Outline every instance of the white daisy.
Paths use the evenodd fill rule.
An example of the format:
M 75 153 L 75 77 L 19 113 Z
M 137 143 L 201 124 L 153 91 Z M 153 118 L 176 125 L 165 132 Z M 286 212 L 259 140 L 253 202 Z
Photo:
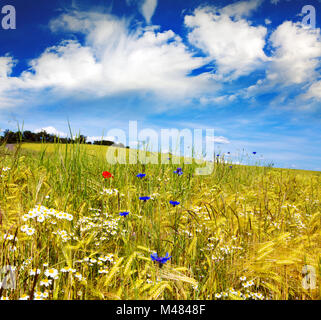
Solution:
M 59 273 L 57 269 L 52 268 L 50 269 L 45 270 L 45 272 L 44 272 L 47 277 L 49 278 L 49 277 L 53 279 L 57 279 L 58 277 L 58 273 Z
M 44 286 L 47 287 L 52 284 L 52 280 L 48 279 L 42 279 L 44 280 L 40 281 L 40 286 Z

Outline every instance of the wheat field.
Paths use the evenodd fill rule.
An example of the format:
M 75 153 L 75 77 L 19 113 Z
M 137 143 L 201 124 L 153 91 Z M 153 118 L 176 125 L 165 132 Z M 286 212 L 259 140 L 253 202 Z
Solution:
M 0 146 L 0 266 L 12 265 L 16 275 L 16 288 L 0 288 L 0 299 L 49 300 L 53 299 L 74 300 L 104 299 L 109 300 L 211 300 L 320 299 L 321 253 L 321 173 L 259 166 L 232 165 L 223 159 L 216 161 L 213 174 L 206 176 L 195 175 L 195 164 L 124 165 L 107 163 L 105 156 L 107 147 L 57 143 L 53 144 L 22 144 L 12 151 Z

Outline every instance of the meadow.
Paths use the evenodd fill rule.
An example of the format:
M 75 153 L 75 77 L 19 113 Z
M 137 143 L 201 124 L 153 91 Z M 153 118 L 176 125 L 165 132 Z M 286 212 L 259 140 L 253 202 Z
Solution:
M 76 144 L 22 144 L 12 151 L 0 146 L 0 266 L 15 266 L 16 289 L 0 288 L 0 298 L 12 300 L 73 299 L 100 299 L 211 300 L 320 299 L 321 255 L 321 172 L 290 170 L 254 165 L 233 165 L 222 159 L 218 160 L 211 175 L 205 176 L 195 175 L 195 164 L 124 165 L 107 163 L 105 156 L 107 147 Z

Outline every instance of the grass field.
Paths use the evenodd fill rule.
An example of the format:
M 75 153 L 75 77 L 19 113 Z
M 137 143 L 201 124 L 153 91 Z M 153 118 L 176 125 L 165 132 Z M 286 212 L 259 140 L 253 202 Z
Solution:
M 24 144 L 15 151 L 8 151 L 2 146 L 0 150 L 0 266 L 13 265 L 17 276 L 15 290 L 0 288 L 0 299 L 246 299 L 320 299 L 321 255 L 321 173 L 259 166 L 237 166 L 221 162 L 216 163 L 213 174 L 206 176 L 195 176 L 195 164 L 132 165 L 108 164 L 105 158 L 107 147 L 80 145 L 60 145 Z M 106 170 L 114 176 L 106 179 L 102 174 Z M 165 256 L 167 252 L 171 259 L 155 259 Z M 184 174 L 174 173 L 179 166 Z M 147 174 L 142 179 L 136 176 L 141 173 Z M 139 197 L 151 197 L 144 201 Z

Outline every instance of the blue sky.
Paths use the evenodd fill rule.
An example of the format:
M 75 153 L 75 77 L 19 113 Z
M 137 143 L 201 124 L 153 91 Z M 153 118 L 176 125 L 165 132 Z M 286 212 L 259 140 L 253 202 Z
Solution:
M 216 146 L 221 152 L 239 153 L 256 151 L 263 162 L 272 163 L 279 167 L 321 170 L 321 77 L 320 73 L 321 51 L 320 25 L 321 21 L 321 1 L 277 0 L 224 1 L 178 0 L 89 0 L 14 1 L 0 0 L 0 7 L 9 4 L 16 7 L 16 30 L 0 30 L 0 129 L 16 129 L 18 123 L 29 130 L 49 128 L 62 134 L 68 132 L 68 119 L 74 130 L 90 137 L 100 137 L 113 128 L 128 130 L 128 120 L 138 120 L 139 129 L 150 128 L 158 131 L 168 128 L 215 128 Z M 316 9 L 316 28 L 302 26 L 302 7 L 308 4 Z

